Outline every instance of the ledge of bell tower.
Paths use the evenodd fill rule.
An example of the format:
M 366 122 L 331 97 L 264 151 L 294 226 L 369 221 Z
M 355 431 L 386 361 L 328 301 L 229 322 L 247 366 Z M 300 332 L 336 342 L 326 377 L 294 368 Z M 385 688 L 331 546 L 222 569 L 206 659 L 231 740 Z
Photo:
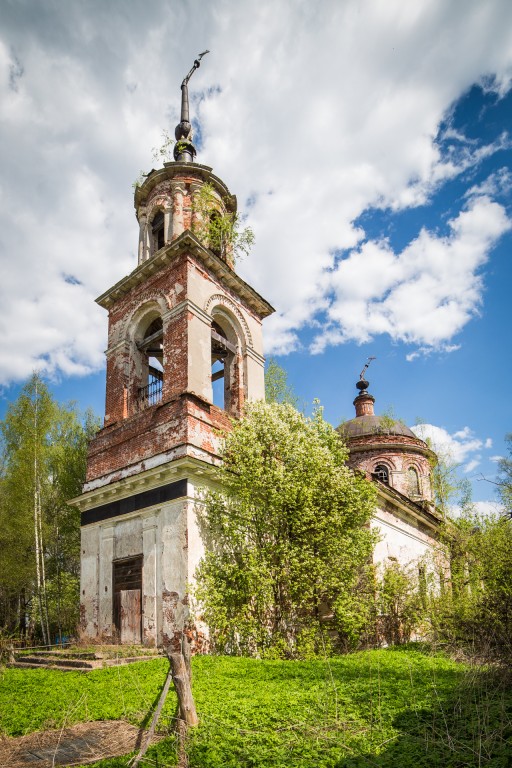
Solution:
M 219 435 L 230 428 L 231 422 L 229 415 L 217 406 L 192 393 L 185 393 L 168 401 L 147 408 L 122 421 L 107 426 L 98 432 L 89 445 L 86 481 L 84 491 L 117 481 L 122 477 L 132 476 L 144 471 L 151 466 L 167 464 L 186 457 L 198 458 L 212 465 L 218 462 Z
M 275 311 L 271 305 L 247 283 L 222 259 L 200 243 L 198 239 L 187 229 L 183 234 L 170 244 L 160 249 L 149 259 L 143 262 L 130 273 L 96 299 L 97 303 L 105 309 L 110 309 L 120 299 L 129 293 L 135 288 L 144 284 L 153 275 L 161 270 L 177 257 L 177 255 L 187 250 L 208 268 L 219 281 L 233 291 L 255 312 L 262 318 L 267 317 Z

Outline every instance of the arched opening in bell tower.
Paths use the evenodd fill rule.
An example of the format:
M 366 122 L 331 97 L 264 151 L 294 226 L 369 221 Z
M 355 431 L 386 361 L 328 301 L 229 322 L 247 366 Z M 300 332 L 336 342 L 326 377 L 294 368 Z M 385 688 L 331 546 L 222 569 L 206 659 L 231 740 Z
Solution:
M 139 409 L 161 402 L 162 397 L 164 372 L 163 359 L 163 324 L 161 316 L 157 316 L 148 325 L 142 339 L 137 345 L 141 358 L 141 386 L 139 387 L 137 400 Z
M 158 210 L 155 214 L 151 222 L 151 252 L 152 254 L 164 247 L 165 243 L 164 213 L 162 210 Z
M 373 478 L 378 480 L 386 485 L 390 485 L 390 478 L 389 469 L 387 465 L 383 463 L 378 463 L 375 467 L 372 473 Z
M 420 488 L 418 472 L 413 466 L 409 466 L 407 470 L 407 488 L 409 495 L 414 496 L 420 495 Z
M 239 415 L 241 406 L 240 399 L 240 384 L 239 380 L 240 374 L 238 356 L 238 338 L 232 326 L 225 317 L 216 315 L 211 325 L 211 362 L 212 396 L 213 404 L 235 416 Z

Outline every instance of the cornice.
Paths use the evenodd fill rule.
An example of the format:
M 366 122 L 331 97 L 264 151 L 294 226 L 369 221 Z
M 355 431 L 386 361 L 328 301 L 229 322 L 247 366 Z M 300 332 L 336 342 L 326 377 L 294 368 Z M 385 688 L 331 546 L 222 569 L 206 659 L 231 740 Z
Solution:
M 186 249 L 211 270 L 220 282 L 238 295 L 259 317 L 264 318 L 276 311 L 268 302 L 240 277 L 219 257 L 201 244 L 197 238 L 187 229 L 183 234 L 170 244 L 156 252 L 151 258 L 141 263 L 127 276 L 123 278 L 95 300 L 99 305 L 108 310 L 119 300 L 126 295 L 134 288 L 142 284 L 151 276 L 166 266 L 181 252 Z
M 352 438 L 346 442 L 349 450 L 350 454 L 365 452 L 373 450 L 384 452 L 389 450 L 394 451 L 401 452 L 418 453 L 424 456 L 430 460 L 436 458 L 435 453 L 424 444 L 422 445 L 411 440 L 411 442 L 401 442 L 385 441 L 377 442 L 372 440 L 371 436 L 360 436 L 362 437 Z M 353 443 L 354 439 L 361 442 Z
M 134 198 L 134 206 L 136 210 L 144 204 L 152 190 L 161 182 L 166 181 L 186 183 L 187 179 L 198 178 L 213 185 L 224 200 L 229 210 L 236 212 L 237 205 L 236 196 L 232 195 L 223 181 L 213 173 L 211 167 L 196 163 L 181 163 L 171 162 L 164 163 L 164 167 L 156 170 L 152 169 L 142 184 L 136 188 Z
M 377 492 L 377 496 L 386 503 L 398 508 L 405 514 L 413 517 L 424 525 L 434 530 L 438 531 L 440 526 L 443 521 L 440 515 L 435 512 L 428 511 L 422 506 L 408 499 L 400 494 L 395 490 L 388 487 L 380 483 L 374 482 Z
M 140 472 L 134 475 L 125 477 L 107 485 L 103 485 L 88 491 L 79 496 L 68 501 L 71 506 L 75 506 L 82 512 L 115 501 L 130 497 L 134 494 L 153 489 L 171 482 L 182 479 L 197 480 L 201 478 L 210 482 L 215 478 L 216 466 L 201 460 L 191 457 L 186 457 Z

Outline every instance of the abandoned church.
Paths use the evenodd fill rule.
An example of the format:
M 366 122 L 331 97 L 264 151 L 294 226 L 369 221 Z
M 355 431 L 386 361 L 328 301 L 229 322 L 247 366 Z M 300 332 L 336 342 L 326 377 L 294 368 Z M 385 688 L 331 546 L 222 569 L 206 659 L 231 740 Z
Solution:
M 81 497 L 73 500 L 81 514 L 81 630 L 83 637 L 97 641 L 118 638 L 121 642 L 165 646 L 188 615 L 188 595 L 203 549 L 195 518 L 195 507 L 202 488 L 214 482 L 215 467 L 219 461 L 219 434 L 230 426 L 230 417 L 240 417 L 245 402 L 264 398 L 263 320 L 273 312 L 272 306 L 237 275 L 231 250 L 199 237 L 202 214 L 194 202 L 206 186 L 214 204 L 211 217 L 236 213 L 237 200 L 210 167 L 197 163 L 188 111 L 188 81 L 198 61 L 182 84 L 181 121 L 177 127 L 173 161 L 150 173 L 135 191 L 135 212 L 139 226 L 138 267 L 96 299 L 109 316 L 105 424 L 90 444 L 86 480 Z M 374 554 L 375 562 L 415 563 L 436 544 L 440 520 L 433 503 L 430 475 L 433 456 L 427 445 L 403 424 L 374 415 L 374 400 L 362 375 L 354 403 L 357 415 L 339 428 L 350 449 L 350 467 L 364 470 L 374 481 L 379 495 L 373 523 L 382 535 Z

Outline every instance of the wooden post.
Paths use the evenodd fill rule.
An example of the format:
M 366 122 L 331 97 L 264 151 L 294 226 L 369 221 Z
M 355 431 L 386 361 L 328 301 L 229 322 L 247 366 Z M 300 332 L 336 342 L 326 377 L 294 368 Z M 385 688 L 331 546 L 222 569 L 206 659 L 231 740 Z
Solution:
M 161 693 L 159 699 L 158 704 L 154 713 L 150 727 L 145 739 L 144 743 L 140 748 L 139 752 L 130 764 L 132 768 L 138 768 L 140 762 L 146 753 L 154 734 L 157 723 L 167 696 L 172 678 L 171 667 L 170 667 Z
M 189 675 L 183 652 L 172 652 L 168 655 L 171 666 L 172 676 L 175 689 L 177 694 L 181 718 L 188 726 L 196 726 L 199 722 L 192 693 Z

